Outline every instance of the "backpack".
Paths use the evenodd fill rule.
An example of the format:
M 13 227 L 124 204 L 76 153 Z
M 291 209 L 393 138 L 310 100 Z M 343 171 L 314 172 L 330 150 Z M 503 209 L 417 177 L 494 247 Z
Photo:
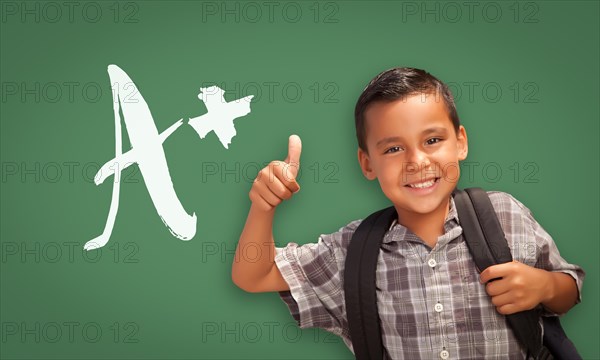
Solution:
M 356 229 L 349 244 L 345 262 L 344 279 L 345 303 L 350 334 L 356 359 L 382 359 L 384 354 L 377 306 L 376 289 L 376 274 L 377 260 L 382 240 L 397 215 L 395 208 L 391 206 L 371 214 Z M 492 265 L 513 261 L 512 257 L 503 231 L 487 193 L 479 188 L 469 188 L 464 190 L 454 189 L 453 196 L 466 243 L 477 267 L 481 271 Z M 574 345 L 568 338 L 561 326 L 558 316 L 543 317 L 544 338 L 538 322 L 540 316 L 536 308 L 508 315 L 507 320 L 515 336 L 527 353 L 527 359 L 543 360 L 562 359 L 576 360 L 581 358 Z

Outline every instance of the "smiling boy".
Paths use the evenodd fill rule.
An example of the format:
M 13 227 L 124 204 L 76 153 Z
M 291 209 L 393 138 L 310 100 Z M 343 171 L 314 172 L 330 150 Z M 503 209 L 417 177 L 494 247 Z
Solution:
M 508 325 L 504 315 L 538 307 L 543 316 L 559 316 L 581 301 L 581 288 L 585 273 L 579 266 L 568 263 L 561 257 L 551 236 L 537 223 L 528 209 L 509 194 L 491 190 L 488 194 L 504 230 L 514 261 L 490 267 L 479 274 L 466 245 L 452 196 L 460 175 L 459 161 L 466 159 L 468 150 L 466 129 L 460 124 L 452 96 L 446 85 L 425 71 L 412 68 L 395 68 L 383 72 L 374 78 L 362 92 L 355 109 L 355 121 L 358 144 L 358 159 L 363 173 L 368 180 L 377 179 L 384 194 L 394 204 L 398 217 L 383 239 L 377 266 L 377 301 L 386 358 L 433 359 L 525 358 L 525 354 Z M 319 327 L 340 336 L 352 351 L 344 300 L 343 275 L 346 250 L 352 236 L 362 219 L 353 221 L 331 234 L 322 234 L 317 242 L 300 246 L 291 242 L 282 248 L 274 248 L 272 225 L 276 206 L 299 190 L 296 180 L 301 150 L 300 138 L 291 135 L 287 159 L 274 161 L 260 171 L 249 194 L 252 204 L 239 243 L 232 269 L 232 279 L 237 286 L 249 292 L 278 291 L 301 328 Z M 248 244 L 261 248 L 262 257 L 245 259 L 241 254 Z

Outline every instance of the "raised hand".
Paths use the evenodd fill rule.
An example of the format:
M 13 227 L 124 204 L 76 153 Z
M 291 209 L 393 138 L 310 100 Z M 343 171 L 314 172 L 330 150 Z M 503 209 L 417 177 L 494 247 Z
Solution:
M 293 194 L 299 191 L 300 187 L 296 180 L 300 164 L 299 164 L 302 146 L 300 138 L 296 135 L 290 135 L 288 145 L 288 153 L 284 161 L 275 160 L 271 162 L 264 168 L 260 170 L 254 182 L 249 194 L 252 203 L 262 210 L 267 211 L 271 211 L 283 201 L 291 198 Z

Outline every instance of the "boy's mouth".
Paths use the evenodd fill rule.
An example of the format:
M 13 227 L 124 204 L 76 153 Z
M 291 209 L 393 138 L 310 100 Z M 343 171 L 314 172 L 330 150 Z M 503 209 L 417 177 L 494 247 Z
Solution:
M 427 189 L 431 188 L 436 185 L 439 181 L 440 177 L 435 177 L 437 178 L 432 178 L 419 182 L 405 185 L 405 187 L 407 187 L 413 189 Z

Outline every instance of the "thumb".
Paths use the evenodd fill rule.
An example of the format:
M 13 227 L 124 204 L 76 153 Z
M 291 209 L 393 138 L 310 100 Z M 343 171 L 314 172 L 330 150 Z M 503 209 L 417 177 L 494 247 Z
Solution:
M 300 160 L 301 150 L 302 146 L 300 137 L 296 135 L 292 135 L 289 137 L 288 148 L 288 154 L 285 160 L 286 163 L 292 165 L 290 171 L 294 177 L 297 175 L 300 164 L 299 162 Z
M 293 163 L 299 165 L 300 158 L 302 145 L 300 137 L 296 135 L 292 135 L 289 137 L 288 148 L 288 154 L 285 160 L 285 162 L 289 164 Z

